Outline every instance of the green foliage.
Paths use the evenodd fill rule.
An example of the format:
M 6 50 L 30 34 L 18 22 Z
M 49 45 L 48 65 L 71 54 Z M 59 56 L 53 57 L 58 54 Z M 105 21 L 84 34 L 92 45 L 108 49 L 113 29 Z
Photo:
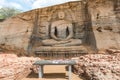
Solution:
M 0 19 L 5 19 L 16 15 L 22 12 L 22 11 L 14 8 L 8 7 L 4 7 L 0 9 Z
M 5 18 L 1 15 L 0 14 L 0 19 L 4 19 Z

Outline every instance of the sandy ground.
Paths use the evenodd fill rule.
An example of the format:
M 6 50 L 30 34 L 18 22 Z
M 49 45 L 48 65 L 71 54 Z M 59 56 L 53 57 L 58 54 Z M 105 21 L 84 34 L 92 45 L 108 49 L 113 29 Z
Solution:
M 57 65 L 48 65 L 44 66 L 44 75 L 42 79 L 40 79 L 42 78 L 38 79 L 38 74 L 33 74 L 29 75 L 27 78 L 21 79 L 24 80 L 68 80 L 68 71 L 65 70 L 65 66 Z M 79 76 L 73 73 L 72 74 L 72 79 L 71 80 L 84 80 L 82 78 L 80 79 Z

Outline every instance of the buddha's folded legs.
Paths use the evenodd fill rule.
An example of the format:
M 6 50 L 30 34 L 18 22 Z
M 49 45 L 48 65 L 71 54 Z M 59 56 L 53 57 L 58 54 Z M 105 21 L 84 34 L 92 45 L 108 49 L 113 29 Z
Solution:
M 82 43 L 82 41 L 78 39 L 70 39 L 68 43 L 60 44 L 56 44 L 53 46 L 80 46 Z
M 47 39 L 49 40 L 44 40 L 43 39 L 42 44 L 46 46 L 51 46 L 59 44 L 57 45 L 61 44 L 64 44 L 70 41 L 58 41 L 51 39 Z
M 82 43 L 83 42 L 79 39 L 70 39 L 71 42 L 63 45 L 67 46 L 80 46 Z
M 48 46 L 78 46 L 83 42 L 81 40 L 77 39 L 71 39 L 67 41 L 58 41 L 51 39 L 47 39 L 49 40 L 44 40 L 42 41 L 43 45 Z

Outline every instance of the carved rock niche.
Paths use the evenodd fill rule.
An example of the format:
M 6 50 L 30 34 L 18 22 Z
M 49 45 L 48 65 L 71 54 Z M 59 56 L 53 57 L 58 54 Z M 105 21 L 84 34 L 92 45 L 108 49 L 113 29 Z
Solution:
M 71 57 L 83 54 L 88 53 L 87 47 L 84 46 L 85 42 L 87 44 L 86 40 L 86 36 L 88 32 L 85 29 L 86 27 L 84 23 L 85 17 L 82 17 L 86 15 L 84 15 L 84 11 L 82 11 L 82 9 L 81 5 L 73 6 L 71 9 L 70 6 L 71 5 L 67 6 L 68 7 L 64 6 L 61 8 L 61 6 L 54 7 L 50 7 L 44 11 L 48 11 L 45 13 L 47 14 L 40 14 L 38 20 L 37 34 L 39 37 L 39 38 L 35 44 L 38 44 L 38 41 L 40 45 L 35 47 L 35 53 L 40 55 L 44 57 L 52 56 L 53 57 L 57 56 L 57 58 L 61 56 L 62 58 L 65 57 Z M 45 10 L 41 10 L 43 11 Z

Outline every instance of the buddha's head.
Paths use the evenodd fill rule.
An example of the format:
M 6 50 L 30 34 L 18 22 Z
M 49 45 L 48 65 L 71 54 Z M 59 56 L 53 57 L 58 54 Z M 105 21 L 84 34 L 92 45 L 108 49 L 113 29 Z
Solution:
M 60 19 L 64 19 L 65 15 L 64 12 L 60 11 L 59 13 L 58 11 L 58 18 Z

